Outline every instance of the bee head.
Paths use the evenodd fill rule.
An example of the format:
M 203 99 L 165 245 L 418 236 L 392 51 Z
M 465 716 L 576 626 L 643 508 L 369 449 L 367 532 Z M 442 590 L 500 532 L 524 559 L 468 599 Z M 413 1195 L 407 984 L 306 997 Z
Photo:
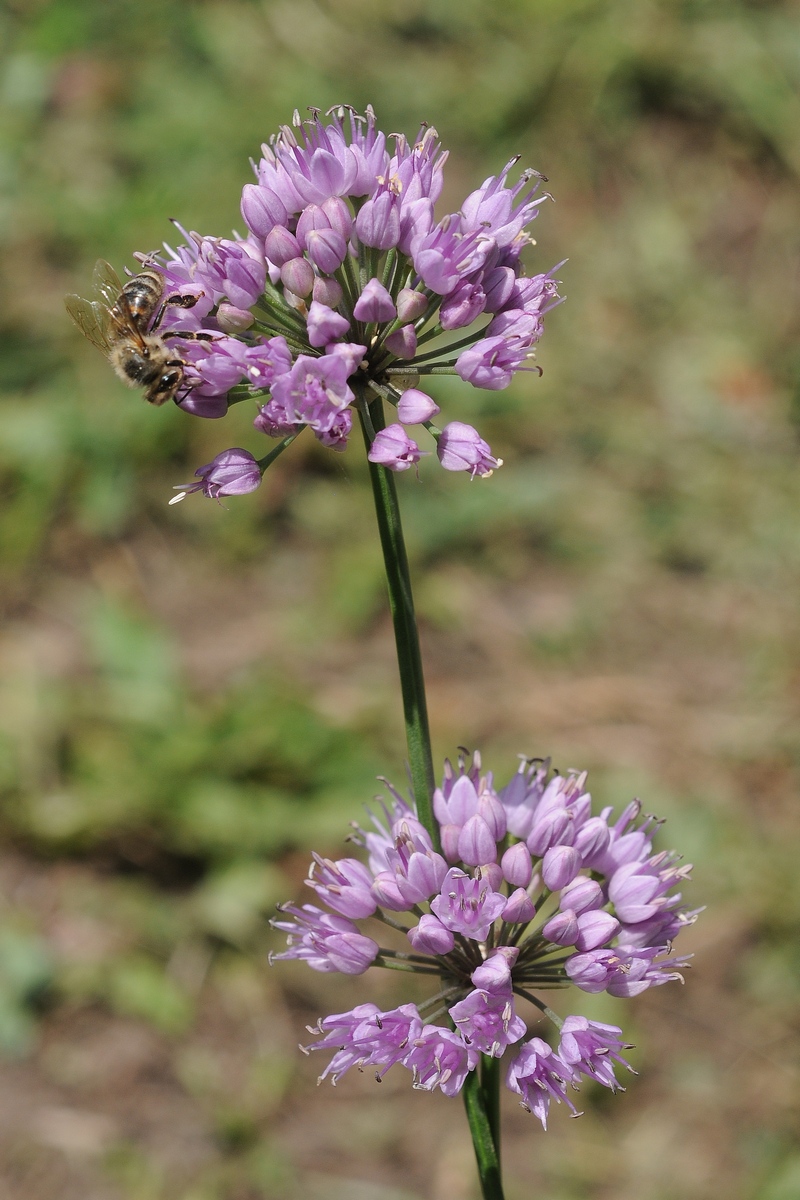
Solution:
M 170 364 L 164 368 L 146 390 L 145 399 L 150 403 L 157 405 L 163 404 L 174 397 L 183 379 L 183 366 Z

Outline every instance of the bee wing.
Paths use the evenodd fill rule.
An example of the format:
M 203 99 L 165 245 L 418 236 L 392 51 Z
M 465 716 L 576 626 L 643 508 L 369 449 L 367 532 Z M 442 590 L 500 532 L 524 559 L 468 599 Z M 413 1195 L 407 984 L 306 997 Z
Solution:
M 111 315 L 108 309 L 97 301 L 91 302 L 74 294 L 65 297 L 65 305 L 69 315 L 87 339 L 95 346 L 107 355 L 111 352 L 111 343 L 109 339 L 109 328 Z
M 123 284 L 114 269 L 107 261 L 101 259 L 96 262 L 93 273 L 93 283 L 96 294 L 111 308 L 116 304 L 123 289 Z
M 112 342 L 125 338 L 135 342 L 142 352 L 146 349 L 143 332 L 132 310 L 122 282 L 112 266 L 106 260 L 97 260 L 92 277 L 96 294 L 102 298 L 94 302 L 97 308 L 108 308 L 107 329 Z

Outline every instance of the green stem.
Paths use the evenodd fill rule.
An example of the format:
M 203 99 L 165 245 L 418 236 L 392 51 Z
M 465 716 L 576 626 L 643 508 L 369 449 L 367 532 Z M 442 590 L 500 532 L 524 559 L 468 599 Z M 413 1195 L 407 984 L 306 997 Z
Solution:
M 503 1193 L 498 1152 L 492 1133 L 492 1122 L 485 1092 L 477 1070 L 468 1073 L 463 1092 L 466 1112 L 474 1147 L 482 1192 L 483 1200 L 504 1200 Z
M 463 348 L 468 346 L 479 340 L 485 331 L 485 329 L 465 337 L 424 354 L 415 356 L 414 363 L 423 362 L 454 350 Z M 431 334 L 427 334 L 426 338 Z
M 409 362 L 407 366 L 401 367 L 390 367 L 386 369 L 386 375 L 407 375 L 415 371 L 420 375 L 455 375 L 454 361 L 449 364 L 438 364 L 434 365 L 420 364 L 418 367 L 415 361 Z
M 419 819 L 428 831 L 436 850 L 440 847 L 438 828 L 433 814 L 432 797 L 435 784 L 421 655 L 406 551 L 394 478 L 391 472 L 379 464 L 369 462 L 369 467 L 386 575 L 397 650 L 411 779 Z M 385 427 L 382 401 L 363 396 L 359 410 L 365 442 L 368 451 L 374 434 Z
M 480 1069 L 481 1085 L 483 1090 L 490 1129 L 499 1166 L 501 1159 L 500 1124 L 500 1060 L 492 1056 L 482 1055 Z
M 266 470 L 288 447 L 294 441 L 298 434 L 291 434 L 286 437 L 262 459 L 257 460 L 263 474 Z
M 419 818 L 430 834 L 435 848 L 440 846 L 438 829 L 432 810 L 434 779 L 421 655 L 409 571 L 395 483 L 392 473 L 379 464 L 369 462 L 369 466 L 394 626 L 412 783 Z M 500 1065 L 498 1060 L 482 1054 L 480 1070 L 469 1071 L 463 1090 L 466 1112 L 475 1152 L 483 1200 L 504 1200 L 500 1166 Z M 375 434 L 386 426 L 381 397 L 371 399 L 362 387 L 358 407 L 365 442 L 368 451 Z M 376 965 L 428 973 L 424 967 L 383 956 Z

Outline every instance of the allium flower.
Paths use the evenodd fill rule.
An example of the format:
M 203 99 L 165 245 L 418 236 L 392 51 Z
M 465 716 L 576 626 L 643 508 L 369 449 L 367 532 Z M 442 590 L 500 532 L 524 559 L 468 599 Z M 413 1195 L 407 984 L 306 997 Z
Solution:
M 434 1025 L 425 1025 L 412 1043 L 401 1063 L 413 1072 L 413 1084 L 414 1089 L 430 1091 L 437 1087 L 447 1096 L 454 1096 L 462 1089 L 468 1073 L 475 1068 L 479 1060 L 479 1054 L 477 1050 L 467 1045 L 460 1034 L 449 1029 Z
M 439 406 L 424 392 L 418 389 L 407 389 L 400 396 L 397 407 L 399 420 L 405 424 L 415 424 L 427 422 L 440 411 Z
M 290 958 L 304 959 L 314 970 L 324 972 L 338 972 L 348 974 L 362 974 L 374 960 L 381 949 L 374 940 L 361 934 L 353 922 L 341 916 L 325 912 L 313 905 L 303 905 L 300 909 L 292 905 L 285 905 L 279 911 L 293 915 L 294 921 L 275 919 L 273 923 L 275 927 L 287 932 L 290 949 L 280 954 L 271 954 L 271 961 Z
M 201 490 L 204 495 L 217 499 L 221 496 L 245 494 L 254 490 L 260 486 L 262 475 L 258 462 L 245 449 L 233 448 L 219 454 L 209 463 L 197 469 L 195 473 L 199 478 L 197 482 L 181 485 L 178 493 L 169 503 L 174 504 L 184 499 L 186 495 Z
M 415 441 L 408 436 L 400 424 L 395 423 L 376 433 L 368 455 L 370 461 L 382 464 L 396 471 L 406 470 L 417 463 L 423 453 Z
M 516 158 L 465 198 L 460 210 L 437 217 L 433 209 L 441 194 L 446 158 L 434 129 L 423 125 L 415 140 L 378 131 L 371 107 L 363 117 L 344 105 L 282 127 L 263 147 L 253 182 L 244 185 L 240 202 L 246 237 L 229 239 L 180 230 L 184 243 L 138 259 L 164 273 L 166 295 L 193 297 L 191 308 L 168 303 L 159 329 L 187 364 L 176 402 L 186 411 L 205 418 L 224 417 L 230 404 L 253 397 L 261 403 L 254 427 L 269 437 L 284 438 L 307 427 L 324 445 L 344 450 L 352 427 L 351 406 L 379 403 L 396 404 L 400 423 L 424 424 L 438 445 L 438 457 L 444 469 L 485 477 L 501 463 L 476 431 L 456 420 L 440 430 L 430 423 L 439 407 L 415 385 L 428 374 L 456 374 L 474 386 L 494 390 L 507 387 L 518 371 L 540 371 L 532 361 L 545 313 L 560 301 L 552 271 L 526 276 L 521 254 L 533 242 L 527 231 L 547 197 L 537 173 L 526 169 L 517 180 L 509 179 Z M 421 453 L 415 442 L 398 454 L 387 450 L 382 424 L 395 428 L 390 419 L 378 423 L 373 460 L 394 471 L 407 470 Z M 254 370 L 263 357 L 271 361 L 272 369 Z
M 404 1059 L 413 1040 L 422 1031 L 422 1021 L 414 1004 L 406 1004 L 388 1012 L 382 1012 L 373 1004 L 365 1004 L 345 1013 L 320 1020 L 316 1028 L 309 1028 L 309 1032 L 323 1034 L 321 1041 L 302 1048 L 306 1052 L 337 1047 L 338 1051 L 320 1076 L 320 1082 L 330 1074 L 334 1085 L 343 1073 L 354 1065 L 362 1067 L 377 1065 L 385 1069 Z
M 440 436 L 437 451 L 440 462 L 445 469 L 452 471 L 467 471 L 473 479 L 477 476 L 487 476 L 492 474 L 493 470 L 502 465 L 502 461 L 492 456 L 490 448 L 474 428 L 461 422 L 452 422 L 445 427 Z
M 528 1030 L 524 1021 L 515 1011 L 511 987 L 509 982 L 504 987 L 491 991 L 476 989 L 464 999 L 450 1008 L 450 1015 L 466 1043 L 493 1057 L 500 1057 L 509 1045 L 520 1040 Z
M 510 1062 L 506 1080 L 507 1086 L 522 1097 L 521 1102 L 522 1107 L 537 1116 L 546 1130 L 551 1100 L 555 1099 L 557 1103 L 564 1101 L 574 1115 L 578 1115 L 575 1107 L 565 1090 L 572 1077 L 572 1071 L 549 1045 L 537 1036 L 524 1044 Z
M 572 1069 L 576 1082 L 583 1073 L 613 1090 L 622 1090 L 615 1076 L 613 1062 L 617 1062 L 629 1070 L 633 1070 L 618 1051 L 630 1047 L 620 1039 L 621 1028 L 591 1021 L 581 1016 L 568 1016 L 562 1026 L 558 1054 L 560 1059 Z
M 622 1090 L 615 1068 L 628 1067 L 621 1029 L 573 1014 L 561 1020 L 539 993 L 568 987 L 626 997 L 680 978 L 688 959 L 671 953 L 671 937 L 698 915 L 683 908 L 674 886 L 690 874 L 673 853 L 653 852 L 653 833 L 659 824 L 633 804 L 614 822 L 611 808 L 593 817 L 584 773 L 553 774 L 548 760 L 524 760 L 510 781 L 499 788 L 477 754 L 446 765 L 432 804 L 441 828 L 443 855 L 434 848 L 411 803 L 392 787 L 370 831 L 356 827 L 352 840 L 368 853 L 367 864 L 351 856 L 334 862 L 315 855 L 308 881 L 331 913 L 310 905 L 285 907 L 272 925 L 288 933 L 288 949 L 272 959 L 303 958 L 314 970 L 361 974 L 370 966 L 417 971 L 432 978 L 432 999 L 383 1012 L 371 1003 L 320 1021 L 312 1031 L 319 1039 L 304 1049 L 334 1051 L 322 1077 L 335 1081 L 352 1066 L 377 1068 L 379 1077 L 394 1063 L 410 1069 L 415 1088 L 455 1095 L 483 1056 L 507 1057 L 506 1084 L 545 1125 L 553 1099 L 578 1114 L 567 1092 L 588 1078 L 614 1091 Z M 556 1039 L 553 1047 L 540 1035 L 542 1019 L 552 1022 Z M 369 920 L 371 936 L 360 932 L 355 921 Z

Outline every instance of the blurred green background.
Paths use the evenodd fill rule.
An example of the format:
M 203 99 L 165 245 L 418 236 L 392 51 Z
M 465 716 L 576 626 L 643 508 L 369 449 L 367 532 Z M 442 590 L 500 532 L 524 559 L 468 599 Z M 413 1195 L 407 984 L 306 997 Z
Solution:
M 171 488 L 228 445 L 260 446 L 242 405 L 222 424 L 148 407 L 126 390 L 64 315 L 63 294 L 86 291 L 97 256 L 121 266 L 170 237 L 169 216 L 205 233 L 230 234 L 258 146 L 298 107 L 374 103 L 382 128 L 415 133 L 422 119 L 434 123 L 451 152 L 444 212 L 515 153 L 545 173 L 557 202 L 540 213 L 530 271 L 561 261 L 567 303 L 551 314 L 539 357 L 545 373 L 496 394 L 443 385 L 438 395 L 447 416 L 474 421 L 507 464 L 491 480 L 473 483 L 431 467 L 399 480 L 418 592 L 437 758 L 466 742 L 503 778 L 523 751 L 589 770 L 597 801 L 620 805 L 636 794 L 669 822 L 662 840 L 699 864 L 688 898 L 709 908 L 686 940 L 698 956 L 685 988 L 657 989 L 629 1006 L 586 1000 L 584 1013 L 625 1025 L 641 1074 L 621 1097 L 583 1093 L 580 1122 L 557 1112 L 547 1135 L 507 1097 L 508 1199 L 791 1200 L 800 1193 L 798 766 L 800 762 L 800 352 L 797 348 L 800 228 L 800 9 L 786 2 L 391 0 L 202 0 L 7 0 L 0 8 L 0 331 L 1 826 L 0 887 L 0 1190 L 7 1200 L 465 1200 L 476 1197 L 470 1147 L 459 1102 L 410 1092 L 408 1076 L 344 1079 L 335 1093 L 313 1086 L 321 1064 L 295 1052 L 305 1025 L 366 998 L 363 986 L 289 967 L 267 971 L 268 915 L 276 899 L 299 896 L 310 846 L 335 854 L 382 773 L 403 781 L 403 742 L 393 654 L 367 482 L 357 443 L 341 458 L 300 442 L 273 468 L 260 492 L 221 507 L 195 497 L 168 509 Z M 366 979 L 370 999 L 400 1002 L 393 980 Z

